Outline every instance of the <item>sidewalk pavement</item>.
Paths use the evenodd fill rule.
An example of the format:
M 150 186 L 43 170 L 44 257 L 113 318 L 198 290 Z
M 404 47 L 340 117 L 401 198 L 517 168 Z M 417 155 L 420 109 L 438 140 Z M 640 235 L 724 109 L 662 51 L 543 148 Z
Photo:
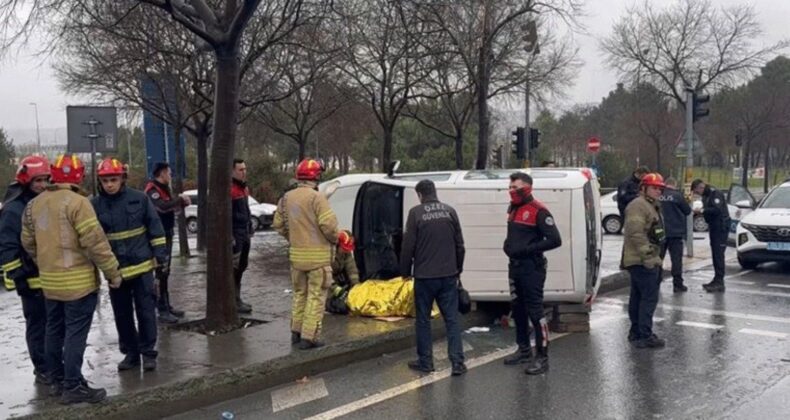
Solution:
M 325 347 L 308 351 L 295 350 L 290 343 L 290 284 L 284 240 L 270 232 L 259 232 L 254 239 L 249 269 L 245 275 L 242 288 L 243 298 L 255 308 L 249 317 L 267 322 L 219 336 L 211 336 L 159 327 L 158 370 L 148 373 L 137 371 L 117 372 L 117 364 L 123 358 L 118 349 L 118 340 L 106 285 L 102 285 L 99 304 L 89 336 L 83 369 L 84 375 L 93 386 L 107 388 L 108 400 L 98 405 L 63 407 L 47 396 L 48 388 L 35 385 L 24 339 L 24 322 L 20 300 L 14 292 L 0 292 L 0 377 L 0 418 L 27 416 L 38 418 L 106 418 L 139 417 L 142 409 L 146 418 L 157 418 L 196 406 L 208 404 L 340 367 L 353 362 L 412 347 L 414 342 L 413 318 L 392 322 L 327 314 L 324 320 Z M 201 256 L 184 261 L 174 257 L 171 278 L 171 294 L 176 307 L 186 310 L 186 320 L 202 319 L 205 309 L 205 265 Z M 489 324 L 489 319 L 480 311 L 463 316 L 466 326 Z M 442 338 L 444 331 L 441 320 L 434 320 L 434 338 Z

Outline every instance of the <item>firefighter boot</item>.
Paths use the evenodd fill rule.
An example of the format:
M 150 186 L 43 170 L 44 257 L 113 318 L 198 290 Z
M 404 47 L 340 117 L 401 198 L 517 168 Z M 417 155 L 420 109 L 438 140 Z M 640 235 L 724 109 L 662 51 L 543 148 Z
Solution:
M 83 382 L 71 389 L 64 389 L 61 398 L 60 403 L 66 405 L 86 402 L 91 403 L 98 403 L 106 398 L 106 391 L 102 388 L 92 388 Z
M 291 344 L 294 345 L 300 343 L 301 339 L 301 333 L 292 331 L 291 334 Z
M 544 373 L 548 371 L 549 367 L 547 348 L 543 347 L 541 348 L 537 348 L 537 353 L 530 365 L 525 369 L 525 373 L 529 375 L 539 375 Z
M 529 363 L 533 359 L 533 355 L 531 347 L 523 347 L 519 346 L 514 353 L 504 358 L 504 365 L 516 365 L 525 363 Z
M 703 284 L 703 288 L 705 291 L 710 293 L 723 292 L 725 291 L 725 286 L 723 281 L 718 279 L 715 279 L 709 283 Z

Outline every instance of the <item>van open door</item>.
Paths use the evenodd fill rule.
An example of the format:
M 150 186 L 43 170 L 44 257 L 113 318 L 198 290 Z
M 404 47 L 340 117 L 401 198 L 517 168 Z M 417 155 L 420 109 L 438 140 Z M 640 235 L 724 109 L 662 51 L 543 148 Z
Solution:
M 389 279 L 399 275 L 399 260 L 401 245 L 403 237 L 403 201 L 404 187 L 396 186 L 369 181 L 362 184 L 360 188 L 355 202 L 353 220 L 353 230 L 356 241 L 355 257 L 360 273 L 361 280 L 371 279 Z

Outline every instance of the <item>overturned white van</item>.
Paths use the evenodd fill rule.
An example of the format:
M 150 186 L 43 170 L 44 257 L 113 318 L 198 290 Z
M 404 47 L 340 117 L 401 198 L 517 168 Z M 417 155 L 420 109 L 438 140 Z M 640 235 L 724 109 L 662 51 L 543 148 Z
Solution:
M 466 249 L 466 258 L 462 281 L 474 301 L 506 301 L 510 299 L 507 268 L 508 260 L 502 249 L 506 233 L 509 176 L 514 170 L 490 170 L 485 171 L 457 171 L 397 174 L 357 174 L 338 177 L 320 185 L 320 190 L 328 193 L 330 204 L 336 212 L 340 225 L 353 231 L 357 245 L 355 255 L 361 278 L 389 278 L 398 275 L 398 264 L 404 224 L 410 208 L 419 203 L 414 187 L 422 178 L 435 181 L 439 200 L 456 208 L 463 230 Z M 547 205 L 553 215 L 563 240 L 562 246 L 545 254 L 549 262 L 545 291 L 545 301 L 549 303 L 590 303 L 597 291 L 602 241 L 599 188 L 595 175 L 585 168 L 536 168 L 523 170 L 534 178 L 534 196 Z

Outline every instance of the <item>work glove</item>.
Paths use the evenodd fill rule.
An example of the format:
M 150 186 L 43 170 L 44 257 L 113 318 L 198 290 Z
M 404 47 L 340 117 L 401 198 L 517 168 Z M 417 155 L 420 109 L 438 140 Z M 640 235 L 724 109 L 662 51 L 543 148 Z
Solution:
M 121 285 L 123 280 L 121 276 L 119 275 L 118 277 L 111 279 L 109 279 L 109 287 L 115 289 L 119 288 Z

